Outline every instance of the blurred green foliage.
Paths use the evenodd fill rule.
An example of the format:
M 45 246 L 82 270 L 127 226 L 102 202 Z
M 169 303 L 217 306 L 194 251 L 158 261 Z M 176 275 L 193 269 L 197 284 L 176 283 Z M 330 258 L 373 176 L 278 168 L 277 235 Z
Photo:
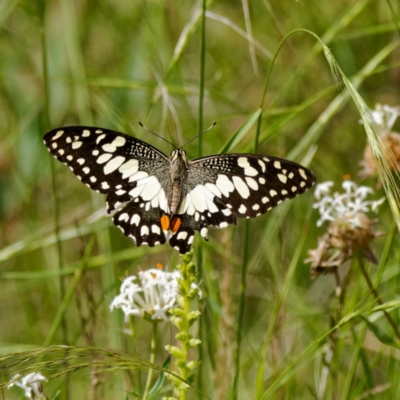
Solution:
M 169 145 L 139 128 L 139 121 L 179 146 L 216 121 L 217 126 L 203 137 L 201 154 L 217 154 L 258 109 L 268 68 L 281 39 L 293 29 L 306 28 L 320 36 L 333 53 L 347 77 L 358 80 L 360 94 L 371 108 L 376 104 L 400 105 L 399 47 L 394 15 L 387 2 L 367 0 L 326 2 L 261 0 L 252 2 L 207 1 L 205 63 L 200 60 L 201 3 L 188 1 L 69 0 L 51 1 L 3 0 L 0 4 L 0 288 L 0 352 L 5 354 L 51 343 L 118 348 L 148 360 L 150 324 L 139 321 L 133 326 L 133 337 L 125 334 L 127 327 L 118 313 L 110 314 L 108 307 L 126 271 L 132 274 L 160 263 L 171 269 L 179 262 L 178 254 L 167 246 L 138 248 L 105 218 L 92 218 L 105 205 L 101 195 L 91 193 L 62 165 L 55 164 L 42 143 L 42 135 L 51 128 L 69 125 L 94 125 L 131 134 L 170 154 Z M 200 260 L 205 300 L 202 306 L 202 358 L 201 377 L 193 383 L 213 399 L 230 398 L 233 379 L 236 319 L 243 247 L 248 246 L 247 279 L 238 399 L 256 398 L 256 392 L 277 399 L 324 399 L 369 398 L 369 393 L 381 393 L 375 398 L 390 399 L 400 398 L 398 350 L 381 343 L 361 318 L 329 334 L 325 334 L 348 313 L 376 305 L 356 265 L 345 265 L 346 297 L 339 308 L 332 275 L 310 280 L 309 266 L 303 263 L 308 249 L 315 248 L 323 229 L 315 227 L 316 213 L 309 212 L 312 197 L 310 192 L 251 222 L 248 243 L 244 243 L 244 221 L 235 228 L 212 230 L 208 244 L 195 239 L 195 257 Z M 320 46 L 312 36 L 300 31 L 286 41 L 277 57 L 265 101 L 258 152 L 308 162 L 320 182 L 330 180 L 340 183 L 345 173 L 357 181 L 366 140 L 357 110 L 345 92 L 338 91 Z M 398 234 L 374 240 L 373 251 L 378 260 L 385 254 L 379 293 L 385 303 L 399 296 Z M 146 376 L 134 372 L 101 376 L 95 399 L 124 399 L 129 391 L 140 391 Z M 56 379 L 44 385 L 50 399 L 60 390 L 59 399 L 90 398 L 93 382 L 89 375 L 71 374 L 68 381 Z M 166 323 L 159 331 L 159 350 L 156 361 L 161 367 L 168 355 L 163 346 L 171 342 L 174 333 Z M 256 124 L 229 151 L 234 152 L 252 151 Z M 394 233 L 389 206 L 381 207 L 379 229 Z M 328 349 L 333 353 L 322 396 L 318 378 Z M 203 122 L 198 119 L 201 65 L 205 69 Z M 185 148 L 189 158 L 195 158 L 199 152 L 197 140 Z M 70 301 L 61 303 L 71 281 L 77 283 Z M 390 335 L 390 327 L 380 319 L 375 323 Z M 4 390 L 5 398 L 17 398 L 17 391 Z M 400 3 L 392 1 L 393 10 L 400 16 Z M 64 323 L 54 324 L 57 313 L 64 316 Z M 381 51 L 392 44 L 393 48 L 384 56 Z M 53 166 L 55 170 L 55 185 L 51 185 Z M 256 379 L 262 363 L 263 377 Z M 374 277 L 376 266 L 367 266 Z M 399 322 L 397 307 L 392 317 Z M 375 188 L 377 179 L 366 182 Z M 265 349 L 266 331 L 271 334 Z M 189 398 L 201 396 L 191 390 Z M 94 244 L 86 251 L 91 237 Z

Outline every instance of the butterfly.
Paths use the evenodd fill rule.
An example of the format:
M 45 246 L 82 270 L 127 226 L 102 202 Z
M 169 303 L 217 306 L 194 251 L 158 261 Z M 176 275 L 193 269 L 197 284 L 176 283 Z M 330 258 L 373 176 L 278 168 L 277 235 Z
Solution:
M 169 157 L 147 143 L 125 134 L 103 128 L 78 126 L 55 129 L 44 135 L 44 144 L 57 160 L 66 164 L 77 177 L 90 188 L 106 195 L 107 212 L 112 215 L 113 222 L 127 236 L 133 239 L 138 247 L 145 244 L 151 247 L 167 242 L 182 254 L 189 252 L 196 230 L 207 241 L 209 226 L 223 228 L 236 223 L 238 218 L 254 218 L 274 208 L 284 200 L 293 198 L 309 189 L 315 182 L 315 174 L 300 165 L 287 160 L 264 155 L 242 154 L 224 154 L 208 156 L 188 161 L 184 149 L 175 149 Z

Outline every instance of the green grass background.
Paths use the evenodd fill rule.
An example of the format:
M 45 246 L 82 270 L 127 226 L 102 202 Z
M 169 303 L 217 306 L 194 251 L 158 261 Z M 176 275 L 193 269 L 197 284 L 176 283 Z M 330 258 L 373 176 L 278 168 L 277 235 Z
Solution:
M 189 158 L 226 151 L 251 152 L 254 148 L 256 121 L 268 68 L 282 38 L 293 29 L 307 28 L 321 37 L 369 107 L 378 104 L 400 105 L 399 33 L 395 30 L 400 3 L 368 0 L 345 1 L 208 1 L 203 40 L 200 2 L 187 1 L 69 0 L 49 1 L 3 0 L 0 4 L 0 347 L 1 355 L 51 344 L 89 345 L 125 350 L 145 359 L 149 358 L 151 323 L 138 320 L 128 327 L 119 312 L 107 309 L 119 286 L 120 278 L 160 263 L 172 270 L 179 262 L 178 252 L 166 246 L 136 248 L 106 217 L 94 221 L 93 215 L 104 207 L 104 199 L 81 184 L 65 166 L 56 164 L 43 145 L 41 136 L 50 129 L 68 125 L 93 125 L 132 134 L 169 154 L 172 147 L 139 127 L 139 121 L 179 146 L 216 121 L 215 128 L 185 148 Z M 312 191 L 249 223 L 248 239 L 244 220 L 234 228 L 211 230 L 208 244 L 195 239 L 194 257 L 202 276 L 201 365 L 192 383 L 213 399 L 234 399 L 235 374 L 239 399 L 400 399 L 398 345 L 388 324 L 378 312 L 368 329 L 365 320 L 357 317 L 330 333 L 330 329 L 354 312 L 367 316 L 376 304 L 356 263 L 349 262 L 341 269 L 347 284 L 342 306 L 334 295 L 335 283 L 331 275 L 312 280 L 304 260 L 325 228 L 316 228 L 317 211 L 311 211 Z M 311 35 L 300 31 L 287 39 L 276 59 L 265 100 L 257 152 L 301 161 L 315 172 L 318 181 L 334 180 L 338 188 L 345 173 L 357 182 L 366 139 L 358 112 L 346 90 L 338 91 L 319 43 Z M 372 249 L 380 265 L 366 265 L 384 303 L 399 297 L 399 258 L 398 237 L 388 205 L 380 208 L 378 228 L 389 234 L 373 241 Z M 121 372 L 102 376 L 94 399 L 126 399 L 127 391 L 143 388 L 147 373 Z M 88 369 L 44 384 L 48 398 L 83 399 L 90 398 L 91 377 Z M 243 264 L 246 272 L 239 375 L 235 370 L 240 284 Z M 175 332 L 169 323 L 160 325 L 156 363 L 161 366 L 167 357 L 164 345 L 173 342 Z M 323 391 L 317 392 L 327 349 L 333 353 Z M 22 394 L 4 388 L 0 398 L 21 399 Z M 400 314 L 395 306 L 391 314 L 398 324 Z M 202 398 L 198 392 L 190 389 L 188 398 Z M 70 289 L 70 301 L 61 302 Z M 198 103 L 204 89 L 203 109 Z M 375 188 L 376 178 L 365 182 Z M 64 323 L 56 318 L 65 311 Z

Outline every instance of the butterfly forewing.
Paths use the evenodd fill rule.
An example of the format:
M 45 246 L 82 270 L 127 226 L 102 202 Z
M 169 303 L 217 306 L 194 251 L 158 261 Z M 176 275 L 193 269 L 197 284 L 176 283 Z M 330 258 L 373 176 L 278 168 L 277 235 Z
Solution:
M 151 245 L 165 242 L 165 235 L 160 229 L 160 219 L 163 214 L 169 212 L 167 197 L 170 186 L 168 170 L 169 166 L 169 160 L 165 155 L 148 144 L 124 134 L 104 129 L 87 127 L 67 127 L 51 131 L 44 136 L 44 143 L 52 154 L 60 161 L 67 165 L 80 180 L 92 189 L 107 195 L 107 209 L 109 213 L 117 211 L 113 217 L 113 222 L 128 236 L 132 237 L 138 245 L 145 243 Z
M 60 161 L 66 164 L 80 180 L 92 189 L 107 195 L 107 211 L 113 214 L 113 222 L 128 236 L 135 240 L 138 246 L 145 244 L 152 246 L 165 243 L 168 236 L 170 245 L 182 253 L 188 253 L 197 230 L 204 239 L 208 238 L 208 226 L 225 227 L 229 224 L 235 224 L 238 218 L 254 218 L 270 210 L 284 200 L 293 198 L 310 188 L 315 183 L 315 177 L 311 171 L 295 163 L 286 160 L 268 156 L 245 154 L 214 155 L 190 161 L 186 160 L 185 153 L 181 150 L 175 150 L 175 157 L 168 158 L 162 153 L 146 143 L 124 134 L 100 128 L 82 127 L 70 127 L 53 130 L 44 136 L 44 143 L 52 154 Z M 176 212 L 171 212 L 171 203 L 173 198 L 179 201 Z M 174 162 L 179 162 L 180 168 L 174 169 Z
M 315 176 L 311 171 L 293 162 L 275 157 L 249 154 L 226 154 L 206 157 L 191 161 L 188 180 L 197 182 L 201 180 L 204 187 L 215 195 L 232 213 L 241 218 L 254 218 L 270 210 L 284 200 L 293 198 L 309 189 L 315 182 Z

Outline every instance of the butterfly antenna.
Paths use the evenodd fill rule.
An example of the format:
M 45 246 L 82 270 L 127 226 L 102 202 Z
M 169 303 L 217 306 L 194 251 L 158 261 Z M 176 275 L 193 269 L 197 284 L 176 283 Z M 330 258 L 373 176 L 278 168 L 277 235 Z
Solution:
M 172 143 L 168 141 L 168 140 L 154 132 L 145 127 L 140 121 L 139 124 L 142 128 L 150 133 L 151 133 L 161 139 L 167 142 L 168 143 L 176 149 L 176 146 Z
M 212 129 L 216 124 L 216 122 L 214 122 L 210 127 L 198 135 L 194 137 L 187 142 L 182 146 L 181 145 L 180 150 L 184 147 L 190 143 L 194 140 L 203 135 Z

